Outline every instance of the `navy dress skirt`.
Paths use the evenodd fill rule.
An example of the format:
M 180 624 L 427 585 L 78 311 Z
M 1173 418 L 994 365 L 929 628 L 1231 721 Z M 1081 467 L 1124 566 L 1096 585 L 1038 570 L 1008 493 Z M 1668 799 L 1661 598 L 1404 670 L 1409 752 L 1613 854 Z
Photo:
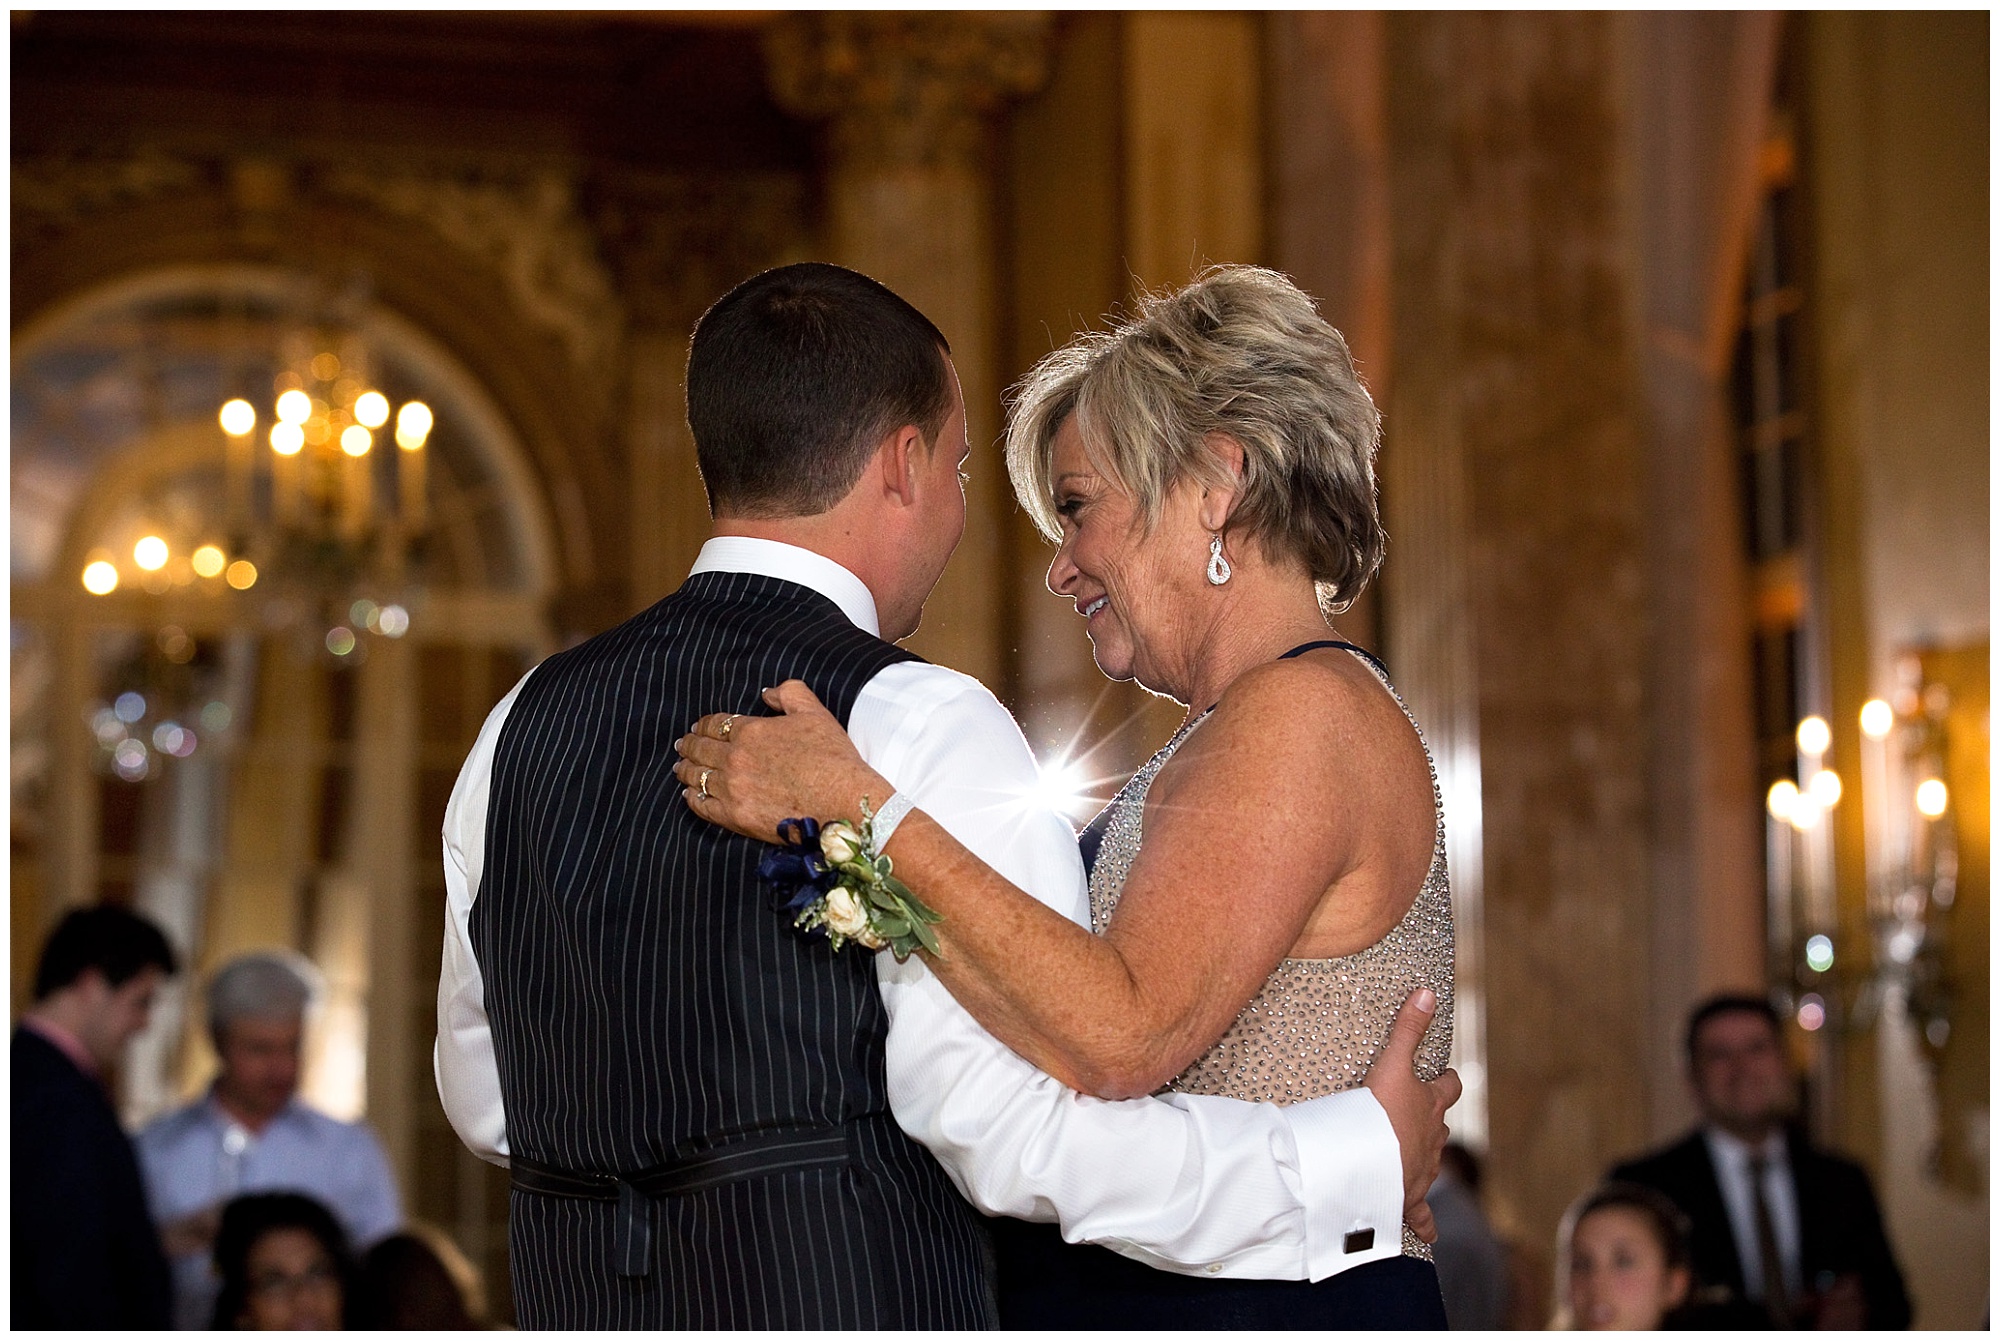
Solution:
M 1318 1282 L 1226 1279 L 1183 1275 L 1153 1269 L 1099 1246 L 1066 1244 L 1055 1226 L 1011 1220 L 992 1221 L 998 1265 L 997 1287 L 1000 1325 L 1008 1329 L 1204 1330 L 1215 1329 L 1326 1329 L 1445 1330 L 1447 1322 L 1437 1274 L 1431 1262 L 1405 1256 L 1370 1262 Z

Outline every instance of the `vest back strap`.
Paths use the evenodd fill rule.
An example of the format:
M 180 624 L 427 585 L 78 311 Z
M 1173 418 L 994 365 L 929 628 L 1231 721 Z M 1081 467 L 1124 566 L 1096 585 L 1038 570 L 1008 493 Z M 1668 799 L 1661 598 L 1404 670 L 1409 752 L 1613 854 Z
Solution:
M 619 1276 L 639 1279 L 651 1273 L 651 1202 L 657 1198 L 689 1194 L 738 1180 L 847 1163 L 851 1155 L 855 1123 L 836 1128 L 781 1129 L 755 1133 L 705 1152 L 626 1175 L 571 1171 L 517 1155 L 510 1157 L 511 1186 L 526 1194 L 619 1203 L 614 1249 Z

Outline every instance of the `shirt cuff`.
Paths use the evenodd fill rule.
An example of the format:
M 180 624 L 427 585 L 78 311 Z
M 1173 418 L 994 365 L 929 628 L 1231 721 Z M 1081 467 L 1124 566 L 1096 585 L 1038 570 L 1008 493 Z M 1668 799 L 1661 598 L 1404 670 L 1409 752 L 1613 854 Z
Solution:
M 1360 1087 L 1285 1108 L 1296 1139 L 1306 1214 L 1306 1266 L 1309 1279 L 1317 1281 L 1365 1263 L 1401 1255 L 1404 1194 L 1400 1147 L 1386 1112 L 1369 1089 Z

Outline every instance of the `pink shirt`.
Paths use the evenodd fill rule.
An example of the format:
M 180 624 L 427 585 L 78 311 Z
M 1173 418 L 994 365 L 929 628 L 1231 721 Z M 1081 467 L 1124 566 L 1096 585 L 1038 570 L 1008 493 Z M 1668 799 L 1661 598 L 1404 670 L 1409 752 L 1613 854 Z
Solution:
M 97 1079 L 102 1079 L 99 1066 L 80 1039 L 66 1029 L 46 1019 L 30 1015 L 22 1018 L 20 1026 L 35 1033 L 59 1049 L 85 1074 Z

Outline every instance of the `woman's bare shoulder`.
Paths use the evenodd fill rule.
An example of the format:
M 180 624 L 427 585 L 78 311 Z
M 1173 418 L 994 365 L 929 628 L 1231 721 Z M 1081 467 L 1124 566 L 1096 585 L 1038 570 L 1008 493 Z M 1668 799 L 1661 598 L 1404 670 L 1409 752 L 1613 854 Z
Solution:
M 1380 679 L 1358 658 L 1337 648 L 1259 664 L 1236 679 L 1218 702 L 1208 727 L 1223 726 L 1222 736 L 1241 728 L 1270 732 L 1275 725 L 1302 743 L 1316 743 L 1349 752 L 1372 741 L 1398 755 L 1417 743 L 1402 709 Z

